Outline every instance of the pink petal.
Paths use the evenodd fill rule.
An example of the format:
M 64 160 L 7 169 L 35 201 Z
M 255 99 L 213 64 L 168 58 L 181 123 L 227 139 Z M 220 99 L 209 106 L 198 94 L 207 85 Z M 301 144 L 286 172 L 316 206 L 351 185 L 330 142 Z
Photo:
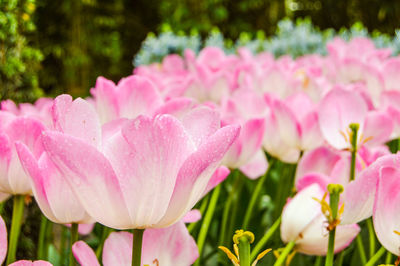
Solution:
M 112 81 L 108 80 L 103 77 L 98 77 L 96 81 L 96 86 L 90 90 L 91 93 L 94 97 L 95 101 L 95 106 L 100 118 L 102 124 L 110 121 L 118 117 L 119 109 L 117 96 L 116 87 Z
M 296 241 L 296 248 L 299 252 L 310 255 L 314 255 L 323 256 L 327 254 L 329 234 L 326 230 L 322 229 L 326 224 L 326 219 L 321 213 L 306 229 L 303 233 L 303 237 Z M 354 224 L 352 225 L 340 225 L 336 228 L 335 241 L 335 253 L 339 252 L 346 248 L 350 244 L 360 231 L 359 225 Z
M 184 216 L 184 214 L 192 208 L 203 195 L 212 176 L 212 175 L 220 163 L 223 157 L 238 135 L 240 130 L 239 126 L 226 126 L 219 130 L 213 135 L 191 155 L 184 163 L 180 169 L 173 194 L 166 214 L 158 224 L 160 226 L 164 227 L 172 224 Z
M 280 228 L 282 240 L 286 243 L 292 241 L 297 241 L 310 224 L 319 216 L 321 215 L 321 209 L 320 205 L 314 198 L 322 199 L 324 192 L 317 184 L 313 184 L 306 188 L 305 188 L 295 195 L 285 206 L 282 212 L 282 219 Z
M 13 155 L 12 152 L 12 147 L 9 139 L 7 135 L 0 132 L 0 186 L 2 189 L 2 191 L 11 191 L 11 189 L 8 180 L 8 171 L 10 162 Z
M 301 126 L 301 130 L 302 134 L 301 139 L 301 149 L 304 150 L 310 150 L 318 147 L 322 145 L 324 140 L 321 132 L 318 120 L 318 114 L 315 112 L 311 112 L 305 116 L 300 122 Z
M 396 165 L 400 164 L 400 153 L 395 155 L 388 155 L 380 158 L 366 169 L 352 182 L 348 184 L 344 192 L 344 212 L 342 218 L 342 223 L 344 224 L 355 223 L 363 220 L 371 216 L 373 211 L 373 207 L 376 189 L 381 170 L 385 168 L 396 167 Z
M 208 183 L 203 195 L 204 196 L 214 188 L 226 179 L 230 173 L 230 171 L 227 167 L 223 166 L 219 166 L 221 167 L 218 167 L 212 176 L 209 182 Z
M 8 265 L 11 266 L 51 266 L 53 265 L 49 262 L 41 260 L 36 261 L 24 260 L 20 260 Z
M 101 127 L 98 115 L 93 107 L 86 101 L 80 98 L 73 101 L 71 95 L 61 95 L 54 99 L 54 104 L 52 110 L 54 123 L 56 130 L 75 137 L 79 138 L 96 147 L 100 146 L 101 140 Z
M 110 163 L 95 147 L 74 137 L 55 132 L 46 132 L 43 138 L 43 144 L 51 159 L 61 171 L 72 189 L 87 212 L 98 222 L 113 228 L 124 229 L 131 228 L 131 221 L 123 198 L 121 189 L 118 180 Z
M 161 97 L 154 85 L 150 80 L 144 77 L 136 75 L 133 75 L 122 79 L 118 84 L 119 114 L 120 117 L 128 118 L 132 119 L 140 115 L 151 115 L 163 102 Z
M 5 223 L 2 217 L 0 215 L 0 264 L 2 264 L 6 258 L 8 245 L 7 230 Z
M 299 162 L 296 170 L 295 181 L 296 184 L 305 175 L 309 173 L 318 173 L 323 174 L 329 176 L 336 163 L 340 160 L 340 155 L 332 149 L 322 146 L 322 147 L 315 149 L 304 154 L 304 155 Z
M 373 215 L 374 228 L 380 243 L 388 250 L 392 253 L 398 256 L 400 255 L 399 247 L 400 245 L 400 236 L 393 231 L 399 231 L 400 225 L 399 221 L 400 217 L 400 173 L 398 163 L 399 163 L 398 158 L 396 158 L 397 164 L 396 166 L 382 168 L 380 172 L 380 177 L 378 180 Z
M 358 123 L 362 132 L 364 122 L 367 112 L 367 107 L 364 101 L 357 93 L 338 88 L 335 88 L 328 93 L 322 100 L 320 103 L 319 112 L 319 121 L 322 133 L 326 141 L 335 148 L 340 149 L 348 148 L 350 146 L 350 142 L 342 135 L 348 135 L 349 125 L 352 123 Z
M 181 220 L 179 222 L 170 227 L 159 229 L 147 229 L 144 233 L 143 242 L 142 263 L 150 265 L 154 264 L 154 260 L 157 259 L 160 265 L 167 266 L 179 265 L 186 266 L 192 265 L 198 257 L 198 249 L 194 240 L 190 235 L 185 225 Z
M 266 172 L 268 168 L 269 164 L 263 150 L 259 149 L 256 153 L 250 160 L 248 163 L 240 167 L 240 170 L 249 178 L 254 180 L 266 173 Z
M 375 146 L 381 144 L 383 144 L 388 141 L 392 133 L 393 129 L 393 124 L 392 119 L 386 112 L 378 111 L 372 111 L 368 113 L 366 118 L 365 123 L 363 134 L 364 139 L 368 141 L 364 143 L 368 146 Z
M 223 164 L 233 169 L 238 168 L 248 163 L 255 155 L 260 150 L 262 143 L 264 135 L 265 125 L 265 119 L 250 119 L 245 122 L 243 126 L 239 136 L 233 144 L 225 156 L 223 162 Z
M 194 209 L 190 211 L 189 211 L 182 219 L 184 223 L 193 223 L 198 221 L 203 217 L 198 209 Z
M 301 127 L 296 118 L 293 112 L 282 102 L 277 100 L 272 104 L 272 110 L 276 118 L 279 133 L 282 139 L 287 145 L 291 147 L 296 148 L 300 146 L 300 139 L 302 134 Z
M 72 249 L 73 254 L 76 260 L 80 265 L 85 266 L 100 266 L 95 253 L 94 252 L 84 241 L 78 241 L 73 244 Z
M 121 186 L 125 201 L 128 203 L 135 202 L 135 204 L 128 204 L 128 209 L 134 222 L 137 227 L 152 227 L 154 223 L 161 219 L 168 207 L 180 168 L 188 156 L 195 151 L 195 147 L 182 125 L 177 119 L 169 115 L 162 115 L 152 119 L 147 117 L 141 116 L 134 120 L 128 122 L 122 129 L 122 135 L 115 135 L 105 148 L 105 152 L 116 172 Z
M 120 231 L 122 232 L 112 232 L 106 240 L 104 244 L 103 250 L 102 261 L 104 266 L 112 266 L 116 265 L 123 266 L 128 266 L 132 264 L 132 255 L 133 237 L 131 233 Z M 145 251 L 144 248 L 144 242 L 142 248 L 142 266 L 144 261 L 143 255 Z

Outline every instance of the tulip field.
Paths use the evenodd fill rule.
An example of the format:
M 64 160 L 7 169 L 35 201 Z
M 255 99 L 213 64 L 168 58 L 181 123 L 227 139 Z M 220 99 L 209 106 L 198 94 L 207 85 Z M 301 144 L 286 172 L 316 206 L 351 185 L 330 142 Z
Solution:
M 256 53 L 239 46 L 233 54 L 212 45 L 197 51 L 187 49 L 181 54 L 166 55 L 159 63 L 141 64 L 134 68 L 132 74 L 115 83 L 105 77 L 98 77 L 88 97 L 78 98 L 65 94 L 52 98 L 41 97 L 34 103 L 15 103 L 11 100 L 2 100 L 0 115 L 0 262 L 9 265 L 158 266 L 219 265 L 251 266 L 258 265 L 344 266 L 349 265 L 400 265 L 400 178 L 400 140 L 400 59 L 390 48 L 378 48 L 367 36 L 345 40 L 338 37 L 327 41 L 324 54 L 311 53 L 294 58 L 287 55 L 276 57 L 268 51 Z

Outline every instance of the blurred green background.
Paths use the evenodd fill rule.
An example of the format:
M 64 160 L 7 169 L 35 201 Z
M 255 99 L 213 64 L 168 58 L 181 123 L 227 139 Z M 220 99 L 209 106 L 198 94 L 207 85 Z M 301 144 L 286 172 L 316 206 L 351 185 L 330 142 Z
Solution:
M 400 1 L 386 0 L 325 0 L 321 1 L 303 0 L 230 0 L 114 0 L 67 0 L 63 1 L 45 0 L 0 0 L 0 100 L 9 98 L 19 101 L 32 101 L 44 95 L 54 96 L 64 92 L 76 96 L 87 96 L 90 88 L 94 86 L 96 78 L 99 74 L 117 82 L 121 77 L 131 74 L 133 69 L 132 60 L 149 32 L 159 33 L 164 24 L 169 24 L 174 32 L 190 33 L 194 28 L 201 36 L 205 36 L 216 26 L 224 36 L 233 40 L 237 40 L 241 32 L 255 33 L 259 30 L 263 30 L 267 36 L 274 34 L 279 20 L 287 17 L 293 20 L 300 17 L 310 17 L 313 23 L 321 29 L 349 27 L 359 21 L 370 31 L 376 30 L 394 36 L 394 30 L 399 27 Z

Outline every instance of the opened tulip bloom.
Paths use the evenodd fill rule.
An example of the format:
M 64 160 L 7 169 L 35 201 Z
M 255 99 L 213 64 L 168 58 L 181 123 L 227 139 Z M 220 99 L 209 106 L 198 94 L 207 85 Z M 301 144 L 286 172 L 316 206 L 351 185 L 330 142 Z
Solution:
M 229 126 L 216 130 L 212 126 L 209 130 L 193 131 L 187 130 L 180 121 L 169 115 L 159 115 L 152 119 L 144 116 L 126 122 L 121 129 L 104 141 L 102 152 L 95 147 L 77 138 L 57 132 L 46 132 L 43 137 L 43 145 L 57 167 L 61 170 L 86 211 L 97 221 L 109 227 L 120 229 L 167 227 L 181 219 L 197 202 L 203 195 L 213 174 L 218 167 L 224 155 L 239 133 L 239 126 Z
M 289 201 L 285 206 L 282 213 L 281 232 L 281 238 L 286 243 L 291 242 L 295 242 L 295 250 L 301 253 L 312 255 L 326 255 L 328 247 L 328 231 L 323 229 L 327 226 L 327 220 L 321 210 L 321 204 L 316 200 L 322 200 L 324 195 L 324 190 L 317 184 L 313 184 L 297 193 L 295 197 Z M 335 248 L 335 252 L 339 252 L 348 246 L 359 232 L 360 228 L 355 224 L 351 225 L 341 225 L 336 227 Z
M 170 227 L 159 229 L 149 229 L 145 231 L 143 238 L 142 261 L 142 265 L 157 265 L 170 266 L 174 265 L 185 266 L 192 265 L 198 256 L 198 252 L 196 244 L 193 238 L 189 234 L 183 221 L 182 220 Z M 135 236 L 127 232 L 112 232 L 105 242 L 102 257 L 103 265 L 108 266 L 116 265 L 125 266 L 130 266 L 132 259 L 132 238 Z M 74 256 L 81 265 L 86 266 L 95 266 L 100 265 L 93 250 L 83 241 L 79 241 L 74 244 L 73 248 Z

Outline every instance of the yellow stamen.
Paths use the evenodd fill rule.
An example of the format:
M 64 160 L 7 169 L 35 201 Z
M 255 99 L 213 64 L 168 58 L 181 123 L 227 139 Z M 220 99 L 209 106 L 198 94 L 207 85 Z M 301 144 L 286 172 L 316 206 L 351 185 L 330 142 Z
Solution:
M 153 260 L 153 264 L 156 264 L 154 265 L 159 266 L 159 262 L 158 259 L 154 259 L 156 260 Z
M 252 264 L 251 266 L 255 266 L 259 260 L 260 260 L 268 253 L 273 249 L 268 249 L 266 250 L 265 250 L 259 254 L 256 258 L 256 259 Z
M 240 266 L 238 258 L 227 248 L 223 246 L 219 246 L 218 248 L 222 250 L 225 253 L 235 266 Z

